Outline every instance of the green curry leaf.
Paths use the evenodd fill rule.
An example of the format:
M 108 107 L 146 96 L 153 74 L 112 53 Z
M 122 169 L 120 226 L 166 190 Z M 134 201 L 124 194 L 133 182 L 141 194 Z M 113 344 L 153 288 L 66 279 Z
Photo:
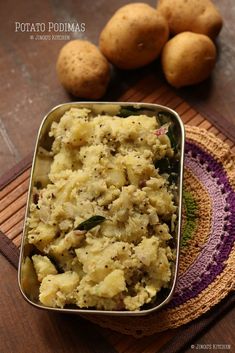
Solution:
M 171 160 L 168 158 L 164 158 L 160 160 L 157 160 L 155 163 L 155 168 L 159 169 L 159 173 L 162 174 L 166 173 L 169 174 L 169 178 L 168 179 L 170 183 L 176 182 L 178 174 L 178 169 L 179 165 L 178 161 Z
M 93 216 L 79 224 L 75 229 L 76 230 L 81 230 L 88 231 L 93 228 L 105 221 L 106 218 L 102 216 L 98 215 L 94 215 L 96 216 Z
M 165 124 L 170 122 L 171 123 L 166 134 L 169 138 L 171 143 L 171 146 L 173 149 L 175 151 L 177 147 L 177 141 L 175 135 L 174 129 L 172 123 L 173 125 L 174 117 L 171 113 L 167 112 L 158 112 L 157 116 L 159 121 L 160 125 L 161 126 Z
M 127 117 L 133 115 L 139 115 L 140 113 L 140 109 L 135 108 L 131 106 L 125 106 L 121 107 L 120 111 L 118 115 L 118 116 L 126 118 L 124 117 Z
M 154 112 L 155 111 L 151 109 L 146 107 L 141 107 L 135 108 L 137 107 L 130 106 L 126 105 L 128 106 L 122 106 L 117 116 L 125 118 L 129 116 L 136 115 L 147 114 L 147 115 L 151 113 L 152 115 Z

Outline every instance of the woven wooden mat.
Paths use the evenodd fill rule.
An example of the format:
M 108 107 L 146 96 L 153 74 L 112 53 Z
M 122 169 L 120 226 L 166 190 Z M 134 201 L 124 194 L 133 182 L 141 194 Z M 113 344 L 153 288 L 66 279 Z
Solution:
M 20 246 L 27 195 L 29 181 L 31 156 L 18 168 L 14 169 L 11 174 L 8 173 L 8 181 L 4 179 L 0 185 L 0 229 L 16 247 Z M 219 130 L 208 120 L 194 109 L 180 97 L 179 97 L 167 86 L 157 86 L 154 79 L 148 77 L 132 88 L 121 97 L 119 101 L 142 102 L 155 103 L 165 105 L 177 111 L 184 123 L 190 126 L 197 126 L 211 132 L 229 145 L 232 152 L 235 152 L 235 143 L 226 136 Z M 143 352 L 146 347 L 150 345 L 152 346 L 146 351 L 151 352 L 155 352 L 170 341 L 177 340 L 179 329 L 174 330 L 169 330 L 161 335 L 160 344 L 156 334 L 138 341 L 137 345 L 135 338 L 131 337 L 124 341 L 121 334 L 105 331 L 103 333 L 119 351 L 117 352 Z M 198 329 L 187 327 L 191 334 L 190 338 L 187 335 L 187 341 L 200 332 L 199 326 L 205 328 L 205 324 L 201 324 L 201 326 L 197 324 Z M 178 349 L 175 345 L 173 352 L 181 351 L 184 340 L 182 335 L 181 343 L 178 342 Z

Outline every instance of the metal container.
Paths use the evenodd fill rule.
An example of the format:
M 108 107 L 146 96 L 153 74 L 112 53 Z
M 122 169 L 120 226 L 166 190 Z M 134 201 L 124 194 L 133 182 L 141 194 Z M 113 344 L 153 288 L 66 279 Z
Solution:
M 66 313 L 99 314 L 126 316 L 145 315 L 153 312 L 159 309 L 169 302 L 173 295 L 176 284 L 179 260 L 181 227 L 182 195 L 183 173 L 185 136 L 184 127 L 179 115 L 171 109 L 161 105 L 144 103 L 122 102 L 75 102 L 73 103 L 67 103 L 59 105 L 52 109 L 44 118 L 42 122 L 38 133 L 33 160 L 26 210 L 24 227 L 20 255 L 18 275 L 18 281 L 20 289 L 24 299 L 34 306 L 43 309 Z M 135 110 L 138 114 L 143 113 L 149 116 L 156 116 L 157 120 L 165 119 L 162 123 L 171 122 L 173 129 L 174 138 L 177 143 L 176 152 L 178 164 L 176 186 L 175 202 L 177 206 L 177 224 L 175 234 L 175 241 L 172 248 L 175 249 L 175 260 L 172 271 L 172 276 L 169 289 L 160 291 L 157 295 L 155 302 L 150 305 L 148 304 L 143 310 L 137 311 L 110 311 L 89 309 L 69 308 L 55 308 L 43 306 L 37 299 L 32 299 L 25 291 L 22 284 L 22 265 L 26 256 L 31 255 L 29 247 L 26 243 L 26 239 L 28 230 L 26 224 L 26 220 L 29 214 L 29 207 L 33 186 L 47 175 L 42 175 L 39 160 L 39 147 L 43 147 L 49 149 L 52 144 L 52 139 L 47 136 L 50 129 L 52 122 L 60 120 L 64 113 L 72 107 L 87 108 L 91 109 L 96 113 L 106 112 L 111 115 L 116 115 L 122 109 L 124 112 L 130 108 Z M 27 279 L 30 283 L 30 278 Z

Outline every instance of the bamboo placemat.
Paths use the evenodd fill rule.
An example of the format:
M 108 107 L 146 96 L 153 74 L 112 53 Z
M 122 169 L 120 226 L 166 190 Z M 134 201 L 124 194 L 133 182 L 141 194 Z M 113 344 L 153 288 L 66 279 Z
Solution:
M 19 247 L 21 238 L 27 193 L 30 171 L 30 164 L 31 156 L 21 166 L 21 170 L 14 169 L 14 178 L 12 175 L 9 183 L 9 172 L 8 175 L 8 180 L 4 179 L 0 194 L 0 229 L 16 247 Z M 182 118 L 183 122 L 189 126 L 197 126 L 211 132 L 216 136 L 229 145 L 232 152 L 235 152 L 235 145 L 233 141 L 228 138 L 214 126 L 204 117 L 179 97 L 167 86 L 156 87 L 155 80 L 147 78 L 132 88 L 124 95 L 120 99 L 120 101 L 138 101 L 161 104 L 176 110 Z M 125 344 L 121 339 L 122 335 L 114 333 L 105 330 L 105 334 L 115 347 L 119 347 L 118 352 L 135 352 L 131 348 L 127 349 L 127 346 L 131 347 L 135 340 L 131 336 Z M 179 330 L 171 330 L 161 335 L 161 345 L 154 340 L 155 335 L 150 338 L 142 339 L 145 344 L 151 343 L 153 349 L 148 352 L 153 352 L 176 335 Z M 135 351 L 142 352 L 143 346 L 138 345 Z M 174 352 L 177 351 L 175 346 Z

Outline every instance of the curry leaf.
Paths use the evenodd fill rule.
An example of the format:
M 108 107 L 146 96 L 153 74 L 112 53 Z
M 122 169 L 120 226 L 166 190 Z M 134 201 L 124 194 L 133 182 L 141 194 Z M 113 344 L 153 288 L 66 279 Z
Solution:
M 161 126 L 165 124 L 170 122 L 171 123 L 168 129 L 167 133 L 166 133 L 169 138 L 171 143 L 171 148 L 172 146 L 173 150 L 176 150 L 177 146 L 177 140 L 175 134 L 174 128 L 172 124 L 173 124 L 174 118 L 174 117 L 171 113 L 167 112 L 158 112 L 157 117 L 158 115 L 158 120 Z
M 157 113 L 157 115 L 160 125 L 165 125 L 163 124 L 169 123 L 169 122 L 174 120 L 174 116 L 169 112 L 165 111 L 161 111 Z
M 166 173 L 170 173 L 171 171 L 171 167 L 170 162 L 168 158 L 162 158 L 164 159 L 157 160 L 155 163 L 155 168 L 159 169 L 159 173 L 161 174 Z
M 159 173 L 162 174 L 166 173 L 169 174 L 169 179 L 168 179 L 170 183 L 176 182 L 178 174 L 178 168 L 179 164 L 178 161 L 167 158 L 162 158 L 164 159 L 158 160 L 155 163 L 155 168 L 159 169 Z
M 117 116 L 125 118 L 129 116 L 136 115 L 146 114 L 147 115 L 151 114 L 151 116 L 154 112 L 155 111 L 147 107 L 138 107 L 138 108 L 131 106 L 122 106 Z
M 125 106 L 121 107 L 120 111 L 118 115 L 118 116 L 126 118 L 124 117 L 127 117 L 133 115 L 139 115 L 140 113 L 140 109 L 132 107 L 133 106 Z
M 79 224 L 75 229 L 76 230 L 83 230 L 87 231 L 95 227 L 103 222 L 106 218 L 102 216 L 98 215 L 94 216 L 93 216 Z

